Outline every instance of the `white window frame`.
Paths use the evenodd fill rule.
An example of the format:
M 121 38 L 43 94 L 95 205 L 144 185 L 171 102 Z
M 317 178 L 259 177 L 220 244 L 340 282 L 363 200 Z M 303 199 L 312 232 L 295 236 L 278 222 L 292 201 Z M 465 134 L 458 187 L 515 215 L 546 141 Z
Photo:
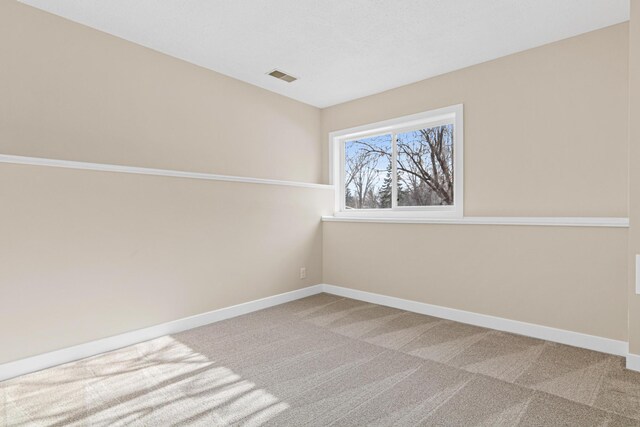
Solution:
M 464 140 L 463 117 L 463 104 L 451 106 L 356 127 L 329 133 L 330 155 L 330 171 L 331 183 L 335 188 L 335 209 L 334 216 L 339 217 L 388 218 L 463 218 L 464 180 L 463 144 Z M 407 207 L 397 206 L 396 159 L 397 134 L 414 130 L 437 126 L 444 124 L 454 124 L 453 150 L 454 178 L 454 203 L 450 206 L 427 206 Z M 344 181 L 345 167 L 345 143 L 356 138 L 375 136 L 383 134 L 392 134 L 393 153 L 392 158 L 393 184 L 392 203 L 393 207 L 385 209 L 362 209 L 346 210 Z

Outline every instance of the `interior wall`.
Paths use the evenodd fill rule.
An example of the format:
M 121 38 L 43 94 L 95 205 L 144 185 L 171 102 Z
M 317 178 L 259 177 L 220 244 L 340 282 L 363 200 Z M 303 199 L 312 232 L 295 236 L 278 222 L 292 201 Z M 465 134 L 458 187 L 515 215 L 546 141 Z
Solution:
M 601 216 L 626 217 L 628 205 L 627 149 L 628 103 L 628 24 L 624 23 L 464 69 L 323 110 L 324 160 L 327 165 L 328 133 L 334 131 L 456 104 L 464 104 L 465 216 Z
M 628 108 L 628 23 L 624 23 L 323 110 L 323 133 L 460 103 L 464 104 L 465 216 L 518 216 L 627 217 L 628 208 L 627 146 Z M 403 224 L 369 224 L 324 222 L 323 280 L 332 284 L 621 340 L 627 340 L 627 263 L 625 253 L 628 240 L 627 229 L 593 228 Z
M 325 189 L 199 180 L 6 164 L 0 164 L 0 359 L 2 363 L 321 283 L 322 235 L 320 217 L 332 209 L 333 191 Z M 0 153 L 50 158 L 310 182 L 320 182 L 321 150 L 319 140 L 320 110 L 11 1 L 1 1 L 0 6 Z M 307 279 L 299 279 L 299 267 L 307 267 Z
M 629 143 L 630 147 L 628 159 L 630 168 L 630 207 L 629 252 L 629 313 L 628 320 L 630 353 L 640 356 L 640 295 L 636 294 L 636 275 L 640 274 L 635 267 L 635 256 L 640 253 L 640 170 L 638 163 L 640 156 L 640 0 L 631 0 L 631 17 L 629 26 L 630 46 L 630 114 Z
M 70 160 L 309 182 L 321 182 L 320 113 L 318 109 L 214 72 L 13 1 L 1 1 L 0 9 L 0 153 Z
M 323 249 L 324 281 L 330 284 L 437 305 L 625 341 L 626 337 L 626 229 L 562 227 L 458 225 L 350 223 L 324 222 L 323 226 L 324 242 Z
M 0 363 L 49 351 L 321 283 L 321 213 L 329 213 L 333 195 L 332 190 L 214 181 L 209 181 L 20 165 L 0 164 L 0 236 L 0 295 L 0 312 L 4 321 L 0 323 Z M 307 267 L 307 279 L 299 279 L 299 269 Z
M 0 363 L 323 282 L 622 340 L 627 339 L 627 230 L 605 228 L 329 223 L 320 224 L 320 215 L 331 213 L 333 196 L 330 190 L 171 178 L 0 164 L 0 296 L 0 312 L 12 321 L 0 325 Z M 328 181 L 326 134 L 331 131 L 459 103 L 465 104 L 465 215 L 479 216 L 628 216 L 627 154 L 629 55 L 628 24 L 622 24 L 320 111 L 300 103 L 11 1 L 0 3 L 0 153 L 309 182 Z M 307 266 L 307 280 L 297 278 L 300 266 Z

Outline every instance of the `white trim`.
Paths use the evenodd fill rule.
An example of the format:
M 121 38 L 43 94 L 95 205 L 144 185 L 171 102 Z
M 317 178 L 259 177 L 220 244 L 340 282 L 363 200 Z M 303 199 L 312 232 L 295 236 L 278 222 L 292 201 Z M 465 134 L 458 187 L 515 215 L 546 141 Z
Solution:
M 568 345 L 620 356 L 627 356 L 628 346 L 627 342 L 534 324 L 461 310 L 429 304 L 378 294 L 331 285 L 323 284 L 323 291 L 335 295 L 399 309 L 497 330 L 504 331 Z
M 331 132 L 330 138 L 350 136 L 348 137 L 361 137 L 370 134 L 389 132 L 398 126 L 409 127 L 422 124 L 426 118 L 430 121 L 438 121 L 447 118 L 452 112 L 452 108 L 458 107 L 462 107 L 463 104 L 456 104 L 456 105 L 427 111 L 377 122 Z
M 391 165 L 392 183 L 391 206 L 392 210 L 396 210 L 398 207 L 398 201 L 399 197 L 398 192 L 398 174 L 397 165 L 398 159 L 398 137 L 397 133 L 392 133 L 392 152 Z M 345 196 L 341 196 L 343 200 L 341 207 L 344 207 L 346 202 L 346 194 Z M 345 186 L 341 184 L 341 189 Z M 338 214 L 343 212 L 335 212 Z M 345 167 L 343 164 L 343 170 Z
M 0 365 L 0 381 L 115 350 L 131 345 L 242 315 L 324 292 L 344 297 L 455 321 L 523 335 L 625 357 L 628 369 L 640 371 L 640 355 L 628 354 L 628 346 L 626 342 L 502 318 L 403 299 L 326 284 L 321 284 L 212 311 L 146 328 L 18 360 Z
M 474 217 L 452 218 L 420 218 L 416 217 L 412 218 L 408 217 L 387 218 L 342 216 L 322 216 L 322 222 L 361 222 L 384 223 L 413 224 L 452 224 L 475 225 L 508 225 L 531 226 L 553 226 L 576 227 L 602 227 L 625 228 L 629 227 L 629 218 L 605 217 Z
M 267 308 L 317 294 L 322 292 L 322 285 L 317 285 L 240 304 L 153 326 L 82 344 L 0 365 L 0 382 L 18 376 L 114 350 L 167 335 L 180 332 Z
M 640 255 L 637 254 L 635 258 L 635 293 L 640 296 Z
M 0 154 L 0 163 L 55 167 L 75 169 L 147 175 L 207 180 L 261 184 L 288 186 L 329 190 L 333 190 L 334 186 L 330 185 L 269 179 L 256 178 L 183 171 L 139 167 L 97 163 L 30 157 Z
M 334 211 L 335 215 L 363 217 L 411 217 L 434 218 L 462 218 L 464 211 L 464 112 L 463 103 L 450 106 L 338 131 L 329 133 L 329 169 L 330 183 L 336 186 Z M 454 180 L 454 200 L 452 206 L 433 206 L 399 207 L 396 200 L 396 159 L 397 133 L 438 125 L 445 123 L 453 124 L 454 132 L 454 156 L 453 160 Z M 392 207 L 388 209 L 369 209 L 347 210 L 344 205 L 345 200 L 344 177 L 345 165 L 344 144 L 347 140 L 385 134 L 391 134 L 393 148 L 392 152 L 393 188 Z
M 639 371 L 640 373 L 640 355 L 633 354 L 629 352 L 626 356 L 626 368 L 630 370 Z

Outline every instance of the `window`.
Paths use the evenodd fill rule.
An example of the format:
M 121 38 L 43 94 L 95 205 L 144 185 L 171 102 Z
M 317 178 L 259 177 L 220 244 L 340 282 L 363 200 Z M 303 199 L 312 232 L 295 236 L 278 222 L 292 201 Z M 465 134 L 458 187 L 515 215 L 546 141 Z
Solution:
M 433 217 L 462 217 L 463 184 L 462 155 L 463 138 L 462 105 L 445 108 L 333 133 L 330 136 L 333 153 L 333 178 L 338 187 L 336 198 L 336 216 L 414 217 L 418 216 Z

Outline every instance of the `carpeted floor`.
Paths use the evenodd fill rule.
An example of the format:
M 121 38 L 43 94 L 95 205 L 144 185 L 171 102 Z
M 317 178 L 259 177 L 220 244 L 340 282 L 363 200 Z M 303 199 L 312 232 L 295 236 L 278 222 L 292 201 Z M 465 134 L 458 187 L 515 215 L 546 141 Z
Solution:
M 624 370 L 622 358 L 328 295 L 322 294 L 287 304 L 0 383 L 0 425 L 48 426 L 85 425 L 277 425 L 312 426 L 419 425 L 640 426 L 640 373 Z

